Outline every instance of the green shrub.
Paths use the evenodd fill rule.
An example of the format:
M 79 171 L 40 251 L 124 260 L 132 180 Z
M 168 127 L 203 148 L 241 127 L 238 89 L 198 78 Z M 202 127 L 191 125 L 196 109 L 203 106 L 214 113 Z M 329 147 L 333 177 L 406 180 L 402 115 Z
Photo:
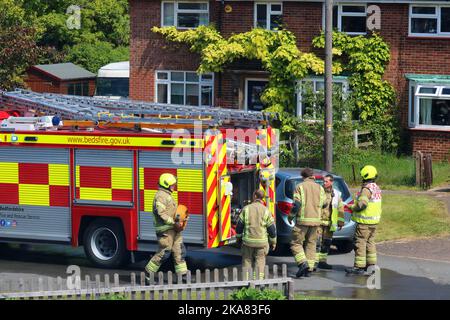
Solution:
M 116 294 L 106 295 L 101 296 L 99 300 L 128 300 L 128 299 L 125 294 L 119 293 L 114 293 Z
M 237 291 L 236 291 L 231 295 L 231 299 L 234 300 L 285 300 L 286 298 L 283 294 L 283 293 L 277 290 L 272 290 L 266 289 L 262 290 L 253 288 L 242 288 L 241 290 Z

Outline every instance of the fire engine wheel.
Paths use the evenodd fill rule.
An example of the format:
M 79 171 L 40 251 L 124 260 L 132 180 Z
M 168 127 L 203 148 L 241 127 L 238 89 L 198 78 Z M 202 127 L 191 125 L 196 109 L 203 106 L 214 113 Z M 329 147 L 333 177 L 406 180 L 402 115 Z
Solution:
M 126 262 L 128 255 L 126 247 L 125 239 L 121 224 L 114 220 L 102 219 L 93 220 L 84 233 L 84 246 L 85 252 L 90 261 L 96 265 L 101 267 L 110 268 L 118 267 Z

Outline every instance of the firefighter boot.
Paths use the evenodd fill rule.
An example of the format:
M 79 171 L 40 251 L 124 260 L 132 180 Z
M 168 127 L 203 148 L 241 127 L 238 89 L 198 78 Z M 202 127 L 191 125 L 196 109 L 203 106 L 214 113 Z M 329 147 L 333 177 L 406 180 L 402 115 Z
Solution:
M 332 265 L 331 265 L 324 261 L 322 261 L 318 263 L 318 268 L 321 269 L 329 270 L 333 269 Z
M 365 273 L 365 268 L 351 267 L 353 268 L 349 268 L 345 269 L 345 272 L 350 275 L 364 275 Z
M 296 277 L 299 278 L 303 276 L 305 276 L 305 274 L 309 271 L 308 268 L 309 268 L 307 263 L 306 261 L 304 262 L 303 263 L 299 265 L 299 268 L 296 274 Z

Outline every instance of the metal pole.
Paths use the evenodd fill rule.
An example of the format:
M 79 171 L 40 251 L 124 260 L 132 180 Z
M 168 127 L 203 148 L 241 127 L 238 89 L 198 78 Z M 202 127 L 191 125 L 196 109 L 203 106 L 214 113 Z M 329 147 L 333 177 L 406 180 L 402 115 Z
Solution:
M 332 171 L 333 155 L 333 127 L 332 92 L 332 29 L 333 7 L 333 0 L 326 0 L 325 7 L 326 14 L 325 19 L 325 107 L 324 138 L 324 167 L 326 171 Z

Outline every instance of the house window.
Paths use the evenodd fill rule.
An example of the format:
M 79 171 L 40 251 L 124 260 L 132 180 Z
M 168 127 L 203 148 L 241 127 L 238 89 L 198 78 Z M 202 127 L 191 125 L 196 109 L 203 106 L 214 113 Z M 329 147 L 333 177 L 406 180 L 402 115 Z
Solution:
M 262 28 L 270 30 L 276 30 L 281 27 L 282 19 L 282 3 L 255 3 L 255 10 L 254 23 L 255 27 Z
M 363 35 L 367 33 L 367 21 L 367 9 L 366 5 L 360 4 L 341 4 L 333 6 L 333 28 L 346 33 L 350 35 Z M 325 5 L 323 8 L 323 29 L 325 29 Z
M 324 112 L 324 90 L 325 84 L 323 78 L 308 78 L 298 82 L 296 91 L 297 111 L 297 116 L 302 118 L 316 120 L 322 120 Z M 333 92 L 337 94 L 342 98 L 345 98 L 349 92 L 348 85 L 348 81 L 345 79 L 333 79 Z
M 157 103 L 196 106 L 213 106 L 213 74 L 207 74 L 199 75 L 195 72 L 175 71 L 156 71 L 156 81 L 155 79 L 156 88 L 155 99 Z
M 450 86 L 440 86 L 425 84 L 412 84 L 410 87 L 411 98 L 409 111 L 410 127 L 429 127 L 450 126 Z
M 69 83 L 68 86 L 67 94 L 70 95 L 85 96 L 89 96 L 89 82 L 83 82 L 79 83 Z
M 422 5 L 418 6 L 414 5 L 410 5 L 409 18 L 409 34 L 415 36 L 450 36 L 450 6 L 440 6 L 436 5 L 434 6 Z
M 180 29 L 184 29 L 195 28 L 201 25 L 207 25 L 209 22 L 209 2 L 162 2 L 162 26 L 174 26 Z

